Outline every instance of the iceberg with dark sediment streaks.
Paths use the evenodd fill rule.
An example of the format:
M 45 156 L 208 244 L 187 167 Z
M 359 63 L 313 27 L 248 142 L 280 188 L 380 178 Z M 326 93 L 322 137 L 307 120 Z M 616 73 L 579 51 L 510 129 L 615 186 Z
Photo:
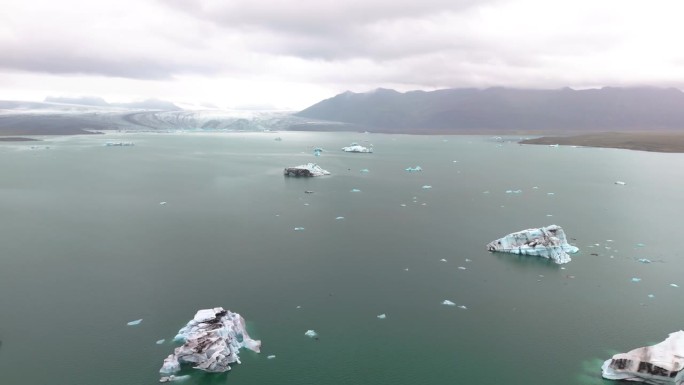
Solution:
M 546 227 L 524 230 L 507 235 L 504 237 L 491 242 L 487 246 L 488 250 L 494 252 L 503 252 L 522 255 L 527 255 L 538 256 L 550 259 L 559 264 L 569 263 L 571 259 L 568 253 L 574 253 L 578 252 L 578 248 L 567 243 L 566 235 L 561 227 L 556 225 L 551 225 Z

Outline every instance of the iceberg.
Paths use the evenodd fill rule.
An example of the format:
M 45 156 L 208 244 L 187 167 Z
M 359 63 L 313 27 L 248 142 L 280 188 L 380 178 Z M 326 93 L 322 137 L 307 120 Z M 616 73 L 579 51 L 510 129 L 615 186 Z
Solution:
M 330 175 L 330 172 L 323 169 L 315 163 L 306 163 L 308 164 L 291 167 L 284 168 L 284 176 L 294 176 L 298 177 L 302 176 L 307 177 L 321 176 L 326 175 Z
M 365 147 L 353 142 L 350 146 L 344 147 L 341 149 L 346 152 L 365 153 L 371 153 L 373 152 L 373 148 L 372 143 L 369 147 Z
M 414 167 L 409 167 L 405 169 L 405 171 L 410 172 L 417 172 L 422 171 L 422 170 L 421 166 L 416 166 Z
M 190 378 L 190 376 L 189 375 L 185 375 L 181 376 L 169 375 L 171 376 L 165 376 L 160 378 L 159 382 L 161 383 L 172 382 L 180 381 L 184 381 Z
M 378 315 L 377 318 L 380 319 L 384 319 L 386 318 L 386 314 L 383 313 L 383 314 Z
M 318 334 L 313 330 L 307 330 L 305 333 L 306 336 L 313 338 L 317 338 Z
M 138 320 L 131 321 L 126 324 L 129 326 L 134 326 L 139 325 L 142 321 L 142 319 L 138 319 Z
M 179 331 L 174 340 L 183 341 L 183 345 L 175 349 L 164 361 L 159 373 L 166 375 L 177 372 L 183 363 L 195 364 L 194 368 L 210 372 L 224 372 L 231 369 L 230 364 L 236 363 L 240 364 L 238 353 L 240 348 L 245 347 L 257 353 L 260 351 L 261 342 L 250 338 L 245 328 L 245 321 L 241 315 L 225 310 L 221 307 L 199 310 L 191 321 Z
M 655 345 L 637 348 L 626 353 L 620 353 L 605 361 L 602 367 L 602 377 L 611 380 L 622 380 L 640 382 L 651 384 L 666 384 L 679 385 L 684 383 L 684 335 L 684 331 L 681 330 L 670 334 L 666 340 Z
M 449 300 L 445 300 L 441 303 L 444 305 L 451 306 L 455 306 L 455 303 Z
M 546 227 L 525 230 L 510 234 L 502 238 L 491 242 L 486 246 L 488 251 L 495 252 L 504 252 L 522 255 L 533 255 L 551 259 L 558 264 L 569 263 L 571 259 L 568 253 L 574 253 L 578 252 L 578 248 L 567 243 L 566 235 L 561 227 L 556 225 L 551 225 Z

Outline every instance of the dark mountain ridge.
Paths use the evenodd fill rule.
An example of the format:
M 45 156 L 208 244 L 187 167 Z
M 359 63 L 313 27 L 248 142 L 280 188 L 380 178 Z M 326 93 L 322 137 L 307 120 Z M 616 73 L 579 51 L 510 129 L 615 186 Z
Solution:
M 539 90 L 500 88 L 476 89 L 471 88 L 430 91 L 413 91 L 402 93 L 387 89 L 379 89 L 366 93 L 346 92 L 320 102 L 296 114 L 303 117 L 342 122 L 388 132 L 419 133 L 423 132 L 492 131 L 580 131 L 641 130 L 684 130 L 684 93 L 678 89 L 646 87 L 628 88 L 605 87 L 600 89 L 575 90 L 568 88 L 553 90 Z

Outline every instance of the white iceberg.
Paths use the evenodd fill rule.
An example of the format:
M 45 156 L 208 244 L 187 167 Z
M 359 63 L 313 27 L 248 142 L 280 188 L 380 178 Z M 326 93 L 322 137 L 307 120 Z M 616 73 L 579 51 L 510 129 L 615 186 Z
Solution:
M 139 325 L 142 321 L 142 319 L 138 319 L 138 320 L 131 321 L 126 324 L 129 326 L 134 326 Z
M 383 313 L 383 314 L 378 315 L 377 318 L 380 319 L 384 319 L 386 318 L 386 314 Z
M 312 338 L 315 338 L 319 335 L 313 330 L 307 330 L 305 333 L 305 335 Z
M 405 169 L 405 171 L 410 172 L 418 172 L 423 170 L 422 167 L 417 165 L 418 166 L 413 167 L 409 167 Z
M 445 300 L 441 303 L 444 305 L 451 306 L 455 306 L 455 303 L 449 300 Z
M 189 363 L 195 365 L 194 368 L 210 372 L 224 372 L 230 370 L 230 363 L 240 363 L 238 353 L 240 348 L 245 347 L 258 353 L 261 345 L 260 341 L 251 339 L 246 330 L 244 318 L 238 314 L 225 310 L 221 307 L 210 309 L 199 310 L 190 322 L 180 330 L 174 340 L 184 342 L 182 346 L 176 348 L 173 353 L 166 358 L 160 371 L 161 374 L 170 374 L 179 371 L 182 363 Z
M 664 385 L 668 384 L 679 385 L 684 383 L 684 335 L 684 331 L 681 330 L 670 334 L 666 340 L 655 345 L 638 348 L 625 353 L 616 354 L 602 365 L 602 376 L 607 379 L 614 380 L 622 380 Z
M 323 169 L 315 163 L 306 163 L 308 164 L 291 167 L 284 168 L 284 176 L 294 176 L 298 177 L 302 176 L 307 177 L 321 176 L 326 175 L 330 175 L 330 172 Z
M 351 145 L 346 147 L 343 147 L 342 150 L 346 152 L 365 153 L 371 153 L 373 152 L 373 148 L 372 143 L 369 147 L 365 147 L 358 144 L 354 142 L 355 143 L 351 143 Z
M 488 250 L 494 252 L 504 252 L 522 255 L 533 255 L 551 259 L 558 264 L 569 263 L 571 259 L 568 253 L 574 253 L 578 252 L 578 248 L 567 243 L 566 235 L 561 227 L 556 225 L 551 225 L 546 227 L 525 230 L 510 234 L 497 240 L 490 242 L 487 246 Z

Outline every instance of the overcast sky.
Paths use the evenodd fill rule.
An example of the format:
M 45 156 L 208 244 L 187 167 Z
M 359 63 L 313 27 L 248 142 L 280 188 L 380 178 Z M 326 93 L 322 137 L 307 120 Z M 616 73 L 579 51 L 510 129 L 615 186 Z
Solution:
M 223 108 L 271 106 L 297 110 L 346 90 L 362 92 L 381 87 L 401 90 L 496 86 L 542 88 L 648 85 L 684 88 L 684 0 L 671 0 L 270 0 L 0 0 L 0 99 L 41 100 L 46 96 L 100 96 L 110 101 L 127 101 L 154 97 L 181 103 L 209 103 Z

